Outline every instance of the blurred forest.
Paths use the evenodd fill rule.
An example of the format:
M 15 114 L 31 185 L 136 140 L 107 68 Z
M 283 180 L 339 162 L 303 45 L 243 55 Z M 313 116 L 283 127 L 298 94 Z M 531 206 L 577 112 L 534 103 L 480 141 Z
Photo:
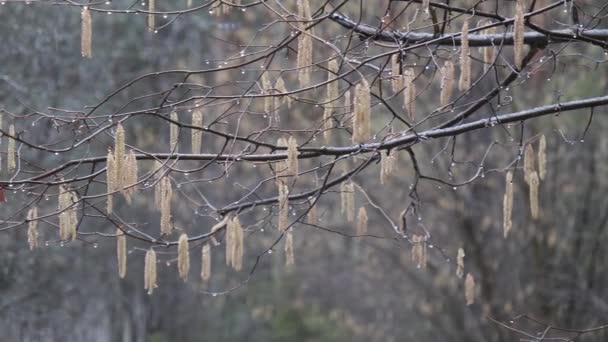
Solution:
M 256 62 L 246 63 L 282 44 L 295 30 L 281 13 L 296 12 L 296 0 L 249 1 L 224 13 L 220 2 L 156 0 L 155 29 L 149 32 L 148 3 L 117 0 L 88 4 L 92 10 L 92 59 L 81 56 L 81 3 L 69 1 L 2 1 L 0 8 L 0 108 L 5 136 L 10 122 L 24 140 L 59 152 L 18 144 L 20 168 L 12 173 L 6 165 L 10 137 L 0 138 L 0 188 L 7 200 L 0 204 L 0 330 L 3 341 L 159 342 L 164 341 L 537 341 L 555 339 L 583 341 L 608 341 L 608 329 L 578 332 L 608 324 L 608 178 L 608 122 L 604 107 L 579 109 L 427 140 L 391 152 L 395 159 L 392 174 L 380 184 L 380 162 L 376 159 L 353 175 L 356 208 L 365 207 L 369 216 L 365 236 L 358 236 L 357 223 L 341 212 L 341 185 L 325 189 L 315 205 L 318 224 L 306 224 L 310 197 L 294 203 L 291 211 L 294 265 L 286 265 L 284 233 L 276 229 L 277 205 L 257 205 L 239 214 L 246 235 L 242 271 L 225 266 L 223 232 L 212 245 L 212 276 L 205 282 L 200 277 L 202 239 L 191 242 L 191 273 L 186 283 L 178 277 L 177 233 L 166 241 L 128 237 L 127 277 L 118 277 L 115 222 L 100 211 L 106 207 L 104 163 L 79 165 L 35 182 L 19 182 L 79 158 L 104 157 L 114 145 L 113 120 L 123 120 L 128 145 L 141 154 L 171 154 L 168 118 L 171 111 L 159 103 L 174 100 L 179 121 L 189 122 L 193 106 L 190 95 L 204 102 L 205 126 L 273 145 L 287 131 L 303 148 L 352 147 L 348 107 L 338 109 L 330 141 L 324 140 L 319 123 L 324 111 L 325 85 L 291 94 L 292 106 L 281 105 L 280 114 L 267 113 L 263 98 L 237 96 L 259 92 L 260 70 L 269 69 L 273 82 L 281 74 L 289 89 L 298 89 L 297 41 Z M 518 77 L 470 116 L 469 121 L 569 101 L 606 96 L 608 74 L 606 49 L 586 41 L 574 39 L 537 48 L 521 72 L 509 67 L 513 54 L 511 46 L 499 47 L 495 64 L 484 69 L 482 51 L 472 45 L 473 81 L 470 91 L 439 114 L 440 67 L 448 54 L 457 62 L 461 47 L 429 45 L 408 53 L 403 62 L 416 71 L 416 130 L 430 130 L 477 101 L 513 71 Z M 174 229 L 195 236 L 208 232 L 231 205 L 276 196 L 274 169 L 265 162 L 212 162 L 195 159 L 171 161 L 173 189 L 172 222 Z M 322 39 L 314 42 L 313 84 L 327 80 L 327 60 L 351 44 L 355 47 L 345 57 L 352 66 L 370 56 L 384 55 L 359 69 L 380 96 L 372 98 L 372 142 L 377 143 L 411 131 L 390 112 L 405 113 L 400 96 L 392 96 L 389 78 L 391 43 L 361 36 L 327 17 L 312 29 Z M 421 1 L 310 0 L 313 16 L 333 11 L 381 31 L 385 17 L 395 18 L 394 28 L 433 33 L 435 28 Z M 525 1 L 526 9 L 558 4 L 532 21 L 548 30 L 570 30 L 583 29 L 608 29 L 606 3 L 600 0 L 554 1 Z M 114 194 L 114 216 L 156 238 L 160 214 L 154 209 L 153 160 L 141 160 L 139 184 L 131 204 Z M 303 193 L 323 183 L 326 171 L 329 179 L 350 171 L 376 154 L 364 151 L 345 155 L 300 159 L 300 170 L 307 170 L 290 191 Z M 57 186 L 46 182 L 95 174 L 88 182 L 75 180 L 70 186 L 86 199 L 76 241 L 64 241 L 58 238 Z M 537 149 L 542 135 L 546 141 L 547 174 L 539 185 L 540 217 L 533 219 L 523 168 L 524 147 L 530 145 Z M 276 153 L 206 132 L 202 133 L 203 153 Z M 513 17 L 515 1 L 437 0 L 433 3 Z M 506 172 L 513 171 L 514 200 L 512 229 L 506 238 L 503 232 L 503 198 Z M 144 288 L 144 254 L 153 245 L 158 256 L 158 287 L 151 296 Z M 37 203 L 40 220 L 40 247 L 29 250 L 26 215 L 32 203 Z M 475 276 L 475 303 L 466 306 L 464 278 L 456 274 L 458 249 L 464 250 L 464 273 Z M 340 107 L 346 89 L 357 84 L 360 75 L 352 72 L 340 79 Z M 451 12 L 445 34 L 460 32 L 463 22 L 462 13 Z M 178 152 L 190 153 L 190 131 L 181 128 Z M 217 71 L 189 75 L 154 72 L 209 69 Z M 91 142 L 73 147 L 98 128 L 107 126 Z M 424 253 L 424 266 L 412 259 L 412 250 Z M 497 33 L 511 32 L 510 25 L 497 26 Z M 433 14 L 442 19 L 446 10 L 437 6 Z M 141 113 L 157 106 L 156 116 Z M 471 14 L 471 29 L 479 23 Z M 147 74 L 127 88 L 120 87 Z M 83 118 L 96 105 L 94 116 Z M 422 245 L 412 240 L 425 235 Z M 608 44 L 608 36 L 596 39 Z

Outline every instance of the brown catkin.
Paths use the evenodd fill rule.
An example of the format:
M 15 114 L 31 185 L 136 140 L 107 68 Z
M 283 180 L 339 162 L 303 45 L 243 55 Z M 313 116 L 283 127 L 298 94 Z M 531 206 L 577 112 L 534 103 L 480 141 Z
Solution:
M 525 12 L 523 0 L 517 0 L 516 5 L 514 21 L 513 26 L 513 41 L 515 66 L 519 71 L 522 67 L 522 63 L 524 55 L 524 44 L 525 22 L 525 18 L 524 16 Z
M 123 175 L 125 171 L 126 145 L 125 131 L 121 123 L 118 123 L 115 134 L 114 159 L 115 165 L 116 179 L 115 177 L 116 184 L 115 182 L 116 187 L 115 190 L 120 190 L 124 187 L 122 174 Z
M 540 136 L 540 138 L 538 150 L 538 171 L 540 180 L 544 180 L 547 171 L 546 166 L 546 145 L 547 147 L 546 138 L 544 134 Z
M 353 222 L 355 218 L 355 190 L 354 183 L 351 181 L 341 183 L 341 212 L 346 214 L 347 222 Z
M 13 137 L 16 137 L 14 124 L 10 124 L 9 129 L 9 134 L 11 138 L 8 139 L 7 162 L 7 166 L 8 172 L 11 172 L 16 169 L 17 161 L 16 140 Z
M 452 95 L 453 91 L 455 75 L 455 69 L 454 64 L 451 60 L 444 61 L 444 65 L 441 70 L 441 85 L 440 102 L 441 106 L 447 105 L 451 100 Z
M 199 129 L 202 128 L 203 122 L 203 112 L 199 109 L 194 109 L 192 112 L 192 126 L 200 128 L 198 129 L 191 129 L 191 150 L 192 154 L 201 154 L 202 135 L 202 131 Z
M 112 214 L 113 210 L 113 197 L 112 193 L 117 190 L 117 180 L 118 174 L 116 168 L 116 163 L 113 151 L 112 153 L 109 149 L 106 161 L 106 182 L 107 188 L 106 190 L 108 194 L 107 197 L 107 214 Z
M 532 144 L 528 144 L 525 148 L 524 153 L 524 178 L 527 184 L 530 180 L 530 177 L 535 170 L 535 157 L 534 150 Z
M 173 192 L 171 182 L 169 177 L 165 177 L 161 178 L 159 182 L 160 189 L 159 193 L 160 199 L 159 198 L 161 215 L 160 226 L 161 234 L 165 235 L 169 235 L 172 231 L 173 228 L 171 224 L 171 210 L 172 194 Z
M 147 18 L 148 24 L 147 22 L 149 32 L 155 32 L 155 14 L 151 13 L 156 11 L 156 0 L 148 0 L 148 9 L 149 13 Z
M 287 171 L 290 176 L 297 177 L 298 175 L 298 147 L 296 139 L 294 137 L 290 137 L 287 142 Z
M 180 278 L 185 281 L 187 280 L 190 267 L 189 248 L 188 236 L 184 233 L 182 233 L 179 238 L 178 243 L 178 273 Z
M 170 148 L 172 153 L 177 153 L 178 151 L 179 126 L 177 124 L 171 123 L 170 124 Z M 173 111 L 170 115 L 170 119 L 174 122 L 179 122 L 179 118 L 177 112 Z
M 506 174 L 505 185 L 505 192 L 503 200 L 503 234 L 506 239 L 509 233 L 512 228 L 512 216 L 514 196 L 513 174 L 511 170 Z
M 91 13 L 88 7 L 84 6 L 81 13 L 81 53 L 82 57 L 87 58 L 92 58 L 92 22 Z
M 403 87 L 403 80 L 402 76 L 400 59 L 400 54 L 396 53 L 391 56 L 391 80 L 392 88 L 393 92 L 400 92 Z
M 459 248 L 457 254 L 457 259 L 456 257 L 457 265 L 456 274 L 458 278 L 462 278 L 464 275 L 464 261 L 465 253 L 463 248 Z
M 155 251 L 153 249 L 149 249 L 146 253 L 145 257 L 144 278 L 144 289 L 148 291 L 148 295 L 152 295 L 154 290 L 154 289 L 158 287 L 157 282 L 157 260 Z
M 353 131 L 352 139 L 353 143 L 358 144 L 362 143 L 370 139 L 371 131 L 371 102 L 370 87 L 367 80 L 364 79 L 356 86 L 355 91 L 354 108 Z
M 32 250 L 39 247 L 39 242 L 38 219 L 38 207 L 33 207 L 29 209 L 27 214 L 28 228 L 27 234 L 28 238 L 29 249 Z
M 312 48 L 312 39 L 309 34 L 302 33 L 298 38 L 298 49 L 297 58 L 298 78 L 300 87 L 304 88 L 309 86 L 312 66 L 313 55 Z
M 130 205 L 134 194 L 135 194 L 137 189 L 135 185 L 137 184 L 138 180 L 138 166 L 136 156 L 132 149 L 126 156 L 124 162 L 124 169 L 121 175 L 122 179 L 121 183 L 123 188 L 122 193 L 125 198 Z
M 284 246 L 286 258 L 286 266 L 289 267 L 293 267 L 295 264 L 294 243 L 293 238 L 293 234 L 291 230 L 286 233 L 285 238 L 285 246 Z
M 466 305 L 470 305 L 474 304 L 475 300 L 475 281 L 473 275 L 469 273 L 467 273 L 465 281 L 465 297 Z
M 127 245 L 126 236 L 122 230 L 118 229 L 116 231 L 117 236 L 116 241 L 117 258 L 118 266 L 118 272 L 121 279 L 125 278 L 127 271 Z
M 426 236 L 422 235 L 414 234 L 412 237 L 412 250 L 411 252 L 412 260 L 416 265 L 417 268 L 426 268 L 427 260 L 427 255 Z
M 385 184 L 389 176 L 392 175 L 396 158 L 395 157 L 395 153 L 389 154 L 389 150 L 382 150 L 380 153 L 381 158 L 380 167 L 381 165 L 380 176 L 380 183 Z
M 461 70 L 459 82 L 459 91 L 465 91 L 469 89 L 471 84 L 471 62 L 469 40 L 468 29 L 469 31 L 469 19 L 467 18 L 464 22 L 462 27 L 461 42 L 461 51 L 460 64 Z
M 414 82 L 415 75 L 413 69 L 409 68 L 404 71 L 404 84 L 405 88 L 404 95 L 404 106 L 411 120 L 414 120 L 415 116 L 416 106 L 416 90 Z
M 201 251 L 201 271 L 200 276 L 203 281 L 207 281 L 210 279 L 211 275 L 211 248 L 209 244 L 210 243 L 205 243 L 202 248 Z
M 234 217 L 234 218 L 228 221 L 226 229 L 226 261 L 228 266 L 232 266 L 236 271 L 240 271 L 242 268 L 242 263 L 244 248 L 244 232 L 239 220 L 238 217 Z
M 367 211 L 365 207 L 360 207 L 358 211 L 357 218 L 357 235 L 360 237 L 366 235 L 368 227 L 368 218 Z
M 530 174 L 528 183 L 529 187 L 529 195 L 531 215 L 533 219 L 538 219 L 539 215 L 539 180 L 538 173 L 535 171 Z
M 59 188 L 59 201 L 58 206 L 59 216 L 60 238 L 62 240 L 75 240 L 77 236 L 77 232 L 76 230 L 78 222 L 76 207 L 79 200 L 75 192 L 70 191 L 69 189 L 62 185 Z
M 278 186 L 279 190 L 278 201 L 279 208 L 278 227 L 279 231 L 284 231 L 288 228 L 289 224 L 289 199 L 288 201 L 289 190 L 287 184 L 279 181 Z

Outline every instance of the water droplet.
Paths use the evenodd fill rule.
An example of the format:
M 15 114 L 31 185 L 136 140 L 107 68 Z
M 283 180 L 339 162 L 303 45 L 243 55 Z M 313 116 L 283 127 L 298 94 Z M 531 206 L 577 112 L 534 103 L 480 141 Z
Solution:
M 93 249 L 94 247 L 95 249 L 99 247 L 97 243 L 94 243 L 93 245 Z
M 272 254 L 274 252 L 272 250 L 268 250 L 268 254 Z

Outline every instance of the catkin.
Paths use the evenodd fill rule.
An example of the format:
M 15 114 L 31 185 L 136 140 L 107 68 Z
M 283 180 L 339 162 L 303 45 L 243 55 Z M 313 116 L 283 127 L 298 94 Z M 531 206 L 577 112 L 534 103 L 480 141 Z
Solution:
M 464 275 L 464 261 L 465 253 L 463 248 L 459 248 L 457 254 L 457 259 L 456 257 L 457 263 L 456 274 L 458 278 L 462 278 Z
M 118 174 L 116 168 L 116 163 L 115 158 L 113 153 L 109 149 L 106 161 L 106 176 L 107 194 L 108 192 L 107 199 L 107 215 L 112 214 L 113 210 L 113 197 L 112 193 L 117 190 L 117 182 Z
M 203 112 L 199 109 L 195 109 L 192 113 L 192 126 L 199 128 L 200 129 L 191 129 L 191 150 L 192 154 L 201 154 L 202 133 L 201 129 L 203 124 Z
M 275 87 L 277 91 L 283 94 L 289 93 L 288 92 L 284 80 L 280 76 L 275 83 Z M 281 100 L 286 104 L 287 104 L 288 109 L 291 109 L 292 103 L 293 101 L 291 97 L 287 95 L 281 96 Z M 279 97 L 275 97 L 275 101 L 279 101 Z M 279 106 L 275 104 L 275 108 L 278 108 Z
M 380 183 L 384 185 L 388 178 L 393 172 L 395 162 L 396 158 L 395 157 L 395 153 L 389 154 L 389 150 L 383 150 L 379 152 L 381 157 L 380 166 L 381 166 L 380 173 Z
M 38 207 L 33 207 L 29 209 L 27 214 L 28 228 L 27 234 L 28 238 L 29 249 L 32 250 L 39 247 L 39 242 L 38 219 Z
M 62 240 L 75 240 L 77 236 L 77 228 L 78 220 L 77 216 L 76 205 L 79 201 L 76 193 L 69 190 L 65 186 L 61 185 L 59 188 L 59 201 L 58 206 L 59 216 L 60 238 Z
M 403 80 L 401 71 L 400 54 L 393 54 L 391 57 L 391 83 L 393 92 L 399 92 L 403 87 Z
M 125 131 L 121 123 L 118 123 L 115 134 L 114 159 L 115 164 L 116 180 L 116 186 L 115 190 L 120 190 L 124 187 L 122 174 L 125 172 L 126 144 L 125 137 Z
M 475 300 L 475 281 L 473 275 L 469 273 L 467 273 L 465 281 L 465 297 L 466 305 L 470 305 L 474 304 Z
M 327 97 L 326 102 L 330 103 L 338 98 L 339 94 L 339 90 L 338 88 L 339 84 L 337 80 L 335 80 L 337 75 L 339 71 L 339 64 L 337 59 L 333 59 L 328 62 L 328 71 L 327 78 L 328 82 L 327 87 Z M 332 78 L 334 81 L 329 82 Z
M 493 64 L 495 60 L 496 53 L 495 48 L 494 46 L 489 46 L 481 48 L 481 53 L 483 57 L 484 65 L 484 70 L 486 70 L 490 68 Z M 484 34 L 495 34 L 496 32 L 496 27 L 492 27 L 485 30 L 484 29 Z M 484 21 L 480 22 L 480 25 L 486 25 L 491 23 L 491 20 L 486 20 L 488 21 Z
M 461 70 L 459 82 L 459 91 L 465 91 L 469 89 L 471 84 L 471 62 L 469 40 L 468 29 L 469 31 L 469 20 L 470 19 L 466 18 L 463 24 L 461 38 L 461 53 L 460 64 Z
M 414 120 L 415 116 L 416 106 L 416 90 L 414 82 L 414 77 L 415 77 L 413 69 L 408 68 L 404 72 L 404 84 L 405 88 L 404 95 L 404 106 L 411 120 Z
M 355 88 L 354 110 L 353 129 L 353 134 L 352 139 L 353 143 L 358 144 L 362 143 L 370 139 L 371 131 L 371 101 L 370 88 L 367 80 L 363 79 Z
M 88 7 L 84 6 L 81 13 L 81 53 L 82 57 L 87 58 L 92 58 L 92 22 L 91 13 Z
M 201 251 L 201 271 L 200 276 L 203 281 L 207 281 L 210 279 L 211 275 L 211 248 L 209 244 L 210 243 L 205 243 L 202 248 Z
M 164 177 L 160 179 L 158 186 L 160 186 L 159 197 L 160 209 L 161 215 L 160 226 L 161 234 L 165 235 L 169 235 L 173 228 L 171 224 L 171 204 L 173 189 L 169 177 Z
M 155 0 L 148 0 L 148 9 L 149 13 L 147 18 L 148 24 L 148 31 L 151 32 L 155 32 L 155 14 L 151 12 L 156 12 L 156 5 Z
M 300 87 L 304 88 L 309 86 L 312 66 L 313 55 L 312 46 L 312 39 L 309 34 L 302 33 L 298 38 L 297 69 L 298 67 L 298 79 Z
M 138 168 L 137 159 L 135 154 L 132 149 L 126 156 L 124 162 L 124 169 L 121 175 L 122 179 L 121 183 L 123 188 L 122 193 L 129 204 L 131 205 L 132 197 L 136 192 L 136 185 L 138 181 Z
M 117 236 L 116 241 L 117 258 L 118 266 L 118 272 L 121 279 L 125 278 L 127 271 L 127 245 L 126 236 L 123 231 L 117 228 L 116 233 Z
M 417 268 L 426 268 L 427 260 L 427 255 L 426 236 L 422 235 L 414 234 L 412 237 L 412 249 L 411 253 L 412 261 L 416 264 Z
M 534 150 L 532 144 L 528 144 L 525 148 L 524 153 L 524 178 L 527 184 L 528 183 L 530 182 L 530 177 L 535 170 L 535 159 Z
M 529 177 L 529 194 L 530 206 L 531 214 L 533 219 L 538 219 L 539 215 L 539 180 L 538 173 L 534 170 Z
M 269 77 L 268 72 L 263 72 L 261 78 L 262 88 L 264 96 L 264 112 L 268 114 L 272 112 L 273 112 L 273 97 L 271 96 L 272 90 L 272 84 Z
M 451 101 L 452 93 L 453 93 L 455 68 L 453 62 L 449 60 L 444 62 L 444 65 L 441 70 L 442 71 L 441 84 L 440 102 L 441 106 L 445 106 Z
M 290 176 L 297 177 L 298 175 L 298 147 L 296 139 L 294 137 L 290 137 L 287 142 L 287 171 Z
M 514 21 L 513 35 L 514 43 L 513 41 L 515 65 L 519 71 L 522 67 L 522 63 L 524 55 L 524 46 L 525 20 L 524 16 L 525 12 L 523 0 L 517 0 L 516 5 Z
M 341 212 L 346 214 L 347 222 L 353 222 L 355 217 L 355 190 L 354 183 L 351 181 L 341 183 Z
M 506 239 L 509 233 L 512 228 L 512 216 L 514 196 L 513 174 L 511 170 L 506 174 L 505 185 L 505 192 L 503 200 L 503 234 Z
M 307 214 L 306 222 L 310 225 L 316 225 L 318 222 L 317 206 L 310 202 L 311 207 L 310 208 Z
M 300 23 L 300 27 L 303 29 L 307 24 L 305 21 L 307 21 L 311 19 L 311 15 L 310 0 L 297 0 L 297 13 L 299 17 L 299 19 L 303 21 Z
M 226 229 L 226 261 L 228 266 L 232 266 L 236 271 L 240 271 L 242 269 L 244 246 L 244 232 L 239 220 L 238 217 L 234 217 L 233 219 L 228 221 Z
M 367 211 L 365 207 L 360 207 L 358 211 L 357 218 L 357 235 L 360 237 L 366 235 L 368 227 L 368 218 Z
M 157 282 L 157 260 L 155 251 L 151 247 L 146 253 L 145 257 L 144 278 L 144 289 L 148 291 L 148 295 L 152 295 L 154 290 L 154 289 L 158 287 Z
M 10 138 L 8 139 L 7 162 L 7 166 L 8 172 L 12 172 L 16 167 L 17 163 L 17 161 L 16 140 L 15 139 L 16 135 L 15 132 L 15 128 L 13 124 L 10 124 L 9 128 L 9 132 Z
M 278 201 L 279 209 L 278 227 L 279 231 L 285 231 L 289 226 L 289 203 L 288 198 L 289 192 L 287 184 L 280 181 L 278 185 L 279 189 Z
M 170 122 L 170 148 L 172 153 L 177 153 L 178 151 L 178 144 L 179 128 L 178 124 L 172 123 L 175 122 L 179 122 L 179 120 L 177 112 L 173 111 L 170 115 L 170 119 L 173 121 L 171 124 Z
M 189 245 L 188 238 L 187 234 L 183 233 L 179 236 L 178 245 L 178 271 L 179 277 L 185 281 L 187 280 L 190 266 L 189 251 Z
M 546 139 L 544 133 L 540 138 L 538 150 L 538 168 L 539 176 L 540 180 L 544 180 L 547 171 L 546 166 Z
M 293 234 L 290 230 L 286 233 L 285 240 L 285 246 L 284 246 L 286 258 L 286 266 L 289 267 L 293 267 L 295 264 L 294 243 L 293 238 Z

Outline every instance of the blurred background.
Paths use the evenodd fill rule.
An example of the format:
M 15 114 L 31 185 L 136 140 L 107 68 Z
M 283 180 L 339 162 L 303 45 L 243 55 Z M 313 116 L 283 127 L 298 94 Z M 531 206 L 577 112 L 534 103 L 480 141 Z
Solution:
M 129 240 L 128 278 L 118 279 L 114 239 L 99 235 L 115 231 L 103 219 L 91 220 L 81 227 L 79 241 L 58 244 L 55 225 L 41 226 L 44 247 L 29 251 L 25 228 L 0 230 L 0 329 L 3 341 L 150 341 L 518 341 L 523 336 L 492 322 L 490 318 L 535 335 L 546 327 L 515 316 L 525 314 L 562 328 L 583 329 L 608 323 L 607 229 L 608 225 L 608 119 L 603 108 L 597 108 L 588 131 L 589 109 L 544 117 L 511 128 L 495 127 L 462 135 L 455 140 L 428 141 L 413 148 L 422 174 L 463 182 L 476 173 L 483 158 L 483 174 L 468 185 L 456 188 L 424 179 L 417 185 L 420 203 L 419 220 L 411 220 L 411 230 L 428 231 L 432 238 L 427 246 L 428 266 L 419 270 L 411 259 L 411 245 L 396 238 L 382 213 L 399 222 L 399 214 L 407 205 L 415 171 L 405 151 L 399 152 L 395 172 L 383 186 L 378 183 L 379 165 L 373 165 L 354 178 L 370 197 L 357 196 L 357 206 L 367 206 L 370 237 L 354 238 L 356 224 L 346 222 L 340 212 L 339 194 L 330 192 L 319 201 L 318 212 L 321 229 L 301 224 L 294 227 L 295 267 L 286 268 L 282 242 L 261 260 L 245 287 L 224 293 L 246 279 L 258 256 L 269 248 L 279 233 L 257 223 L 261 212 L 242 220 L 252 228 L 247 236 L 243 271 L 236 272 L 226 267 L 221 245 L 213 251 L 213 275 L 207 284 L 194 275 L 185 283 L 177 277 L 173 251 L 160 252 L 159 287 L 150 297 L 143 289 L 143 244 Z M 219 65 L 229 56 L 238 56 L 243 44 L 266 46 L 275 44 L 290 33 L 284 26 L 263 27 L 274 19 L 263 4 L 216 17 L 206 8 L 182 15 L 157 18 L 158 33 L 147 33 L 145 15 L 93 12 L 93 59 L 80 57 L 80 6 L 43 2 L 9 2 L 0 6 L 0 108 L 17 115 L 40 112 L 58 116 L 67 115 L 52 108 L 82 111 L 135 77 L 160 70 L 187 69 L 197 70 Z M 600 48 L 578 44 L 551 45 L 535 57 L 534 65 L 501 96 L 502 114 L 561 101 L 605 95 L 607 75 L 604 52 Z M 520 140 L 535 142 L 542 133 L 547 137 L 548 174 L 540 186 L 541 217 L 535 221 L 530 216 L 527 187 L 520 170 L 515 172 L 514 227 L 507 239 L 502 236 L 502 205 L 505 168 L 518 158 Z M 270 175 L 267 170 L 253 165 L 233 167 L 228 175 L 212 183 L 193 184 L 214 203 L 227 206 Z M 130 120 L 127 126 L 130 143 L 148 151 L 161 151 L 169 139 L 162 122 L 143 118 Z M 35 115 L 16 122 L 20 131 L 40 143 L 72 138 L 67 128 Z M 174 208 L 175 225 L 191 232 L 206 232 L 215 220 L 211 214 L 194 205 L 177 201 Z M 101 111 L 106 114 L 117 110 L 131 98 L 170 87 L 177 79 L 169 76 L 148 79 L 116 95 Z M 151 190 L 142 190 L 133 207 L 116 209 L 154 231 L 159 215 L 152 210 Z M 47 168 L 84 155 L 103 156 L 111 139 L 82 151 L 58 156 L 28 149 L 27 156 Z M 195 78 L 191 81 L 211 87 L 230 82 L 255 80 L 257 65 Z M 377 26 L 389 1 L 381 0 L 371 6 L 352 0 L 341 12 Z M 463 281 L 456 276 L 455 260 L 458 248 L 464 248 L 466 271 L 476 276 L 476 304 L 465 306 Z M 29 193 L 7 190 L 7 203 L 0 203 L 1 220 L 23 217 Z M 428 86 L 417 103 L 420 112 L 430 113 L 437 105 L 438 83 L 430 71 L 421 76 L 419 88 Z M 283 116 L 280 125 L 295 127 L 323 112 L 312 101 L 295 104 L 292 114 Z M 544 16 L 548 29 L 568 28 L 572 7 L 566 4 Z M 314 29 L 316 34 L 330 36 L 339 45 L 347 31 L 328 20 Z M 575 1 L 582 9 L 601 16 L 603 1 Z M 501 14 L 511 16 L 513 4 L 487 1 L 486 10 L 500 7 Z M 579 341 L 608 341 L 608 330 L 583 335 Z M 490 80 L 477 85 L 472 96 L 484 94 L 494 86 Z M 157 0 L 158 9 L 183 9 L 185 5 Z M 294 54 L 280 52 L 278 65 L 296 60 Z M 128 8 L 127 1 L 115 1 L 97 8 Z M 192 251 L 193 274 L 198 274 L 199 252 Z M 267 5 L 293 7 L 296 1 L 275 1 Z M 339 145 L 350 144 L 344 131 L 334 142 Z M 474 1 L 451 1 L 453 6 L 472 6 Z M 223 144 L 203 138 L 204 146 L 217 147 Z M 301 95 L 312 100 L 324 89 Z M 272 195 L 272 186 L 264 186 L 259 194 Z M 457 33 L 461 25 L 455 22 L 449 30 Z M 475 118 L 490 114 L 485 106 Z M 373 115 L 389 117 L 384 109 Z M 575 336 L 566 332 L 553 332 L 561 336 Z M 378 204 L 384 211 L 375 210 L 371 202 Z M 326 74 L 321 72 L 314 79 L 322 80 Z M 392 6 L 403 9 L 405 1 Z M 5 139 L 0 146 L 4 159 Z M 2 181 L 11 177 L 2 171 Z M 598 28 L 607 26 L 599 19 Z

